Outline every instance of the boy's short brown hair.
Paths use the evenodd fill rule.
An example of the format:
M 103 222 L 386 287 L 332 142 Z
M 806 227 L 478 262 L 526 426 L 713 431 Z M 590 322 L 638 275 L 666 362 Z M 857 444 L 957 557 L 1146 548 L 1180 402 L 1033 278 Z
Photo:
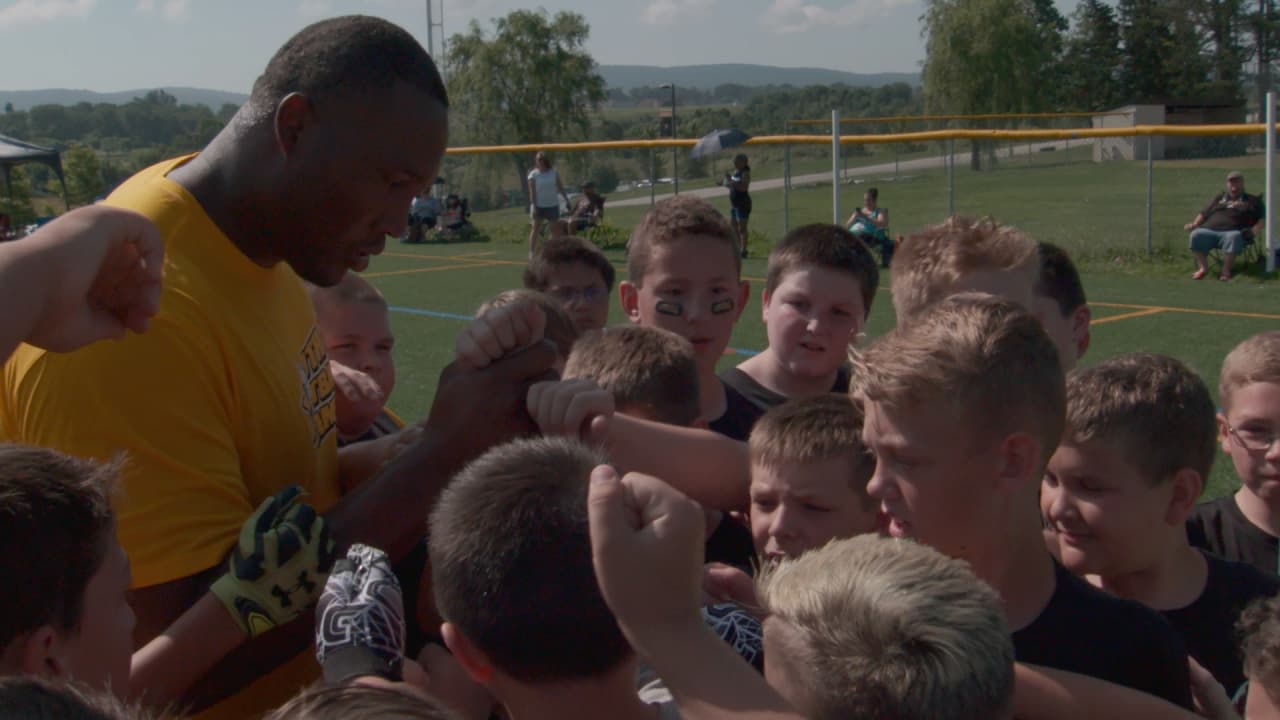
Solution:
M 630 325 L 606 328 L 586 334 L 579 339 L 569 356 L 562 375 L 565 379 L 588 378 L 613 395 L 618 410 L 625 413 L 629 410 L 652 420 L 674 425 L 691 426 L 700 416 L 699 387 L 695 353 L 690 342 L 679 335 L 659 328 Z
M 110 497 L 119 476 L 121 462 L 99 463 L 76 458 L 48 449 L 12 444 L 0 444 L 0 576 L 11 580 L 5 612 L 0 617 L 0 650 L 31 630 L 47 625 L 68 633 L 79 630 L 88 583 L 101 566 L 114 538 L 115 520 Z
M 809 266 L 848 273 L 856 279 L 859 285 L 866 315 L 870 313 L 879 282 L 879 272 L 876 261 L 865 244 L 849 231 L 839 226 L 821 223 L 816 223 L 797 228 L 788 233 L 769 255 L 765 290 L 771 294 L 790 272 Z
M 794 399 L 772 408 L 759 418 L 751 430 L 748 443 L 751 465 L 772 468 L 787 463 L 802 463 L 819 462 L 846 455 L 850 463 L 849 485 L 859 494 L 865 507 L 873 504 L 865 489 L 875 470 L 875 460 L 862 444 L 863 413 L 859 404 L 849 396 L 827 393 L 815 397 Z
M 598 271 L 607 289 L 612 290 L 616 275 L 615 268 L 595 244 L 575 236 L 561 236 L 548 239 L 539 245 L 530 258 L 523 275 L 524 288 L 546 293 L 550 286 L 550 275 L 556 268 L 578 263 Z
M 907 236 L 894 255 L 892 262 L 892 296 L 899 326 L 911 321 L 926 308 L 951 294 L 962 277 L 975 272 L 1026 272 L 1029 285 L 1033 285 L 1039 271 L 1037 243 L 1015 228 L 1000 225 L 992 218 L 976 219 L 955 215 L 946 221 Z
M 1241 614 L 1237 626 L 1237 631 L 1241 641 L 1244 674 L 1253 688 L 1262 688 L 1273 698 L 1280 698 L 1280 595 L 1268 598 L 1259 598 L 1249 604 Z
M 532 301 L 541 309 L 546 319 L 544 337 L 556 344 L 561 356 L 567 356 L 579 337 L 579 331 L 563 305 L 550 296 L 538 291 L 526 289 L 515 289 L 502 292 L 481 304 L 475 315 L 478 318 L 495 309 L 509 305 L 519 300 Z
M 856 355 L 851 392 L 861 399 L 897 407 L 947 408 L 974 419 L 974 425 L 996 435 L 1028 430 L 1041 442 L 1041 468 L 1061 440 L 1065 418 L 1065 382 L 1057 350 L 1039 323 L 1025 308 L 1005 299 L 979 293 L 963 293 L 942 300 L 910 325 L 900 326 L 876 341 L 863 353 Z
M 1229 409 L 1231 398 L 1235 390 L 1249 384 L 1260 383 L 1280 384 L 1280 331 L 1266 331 L 1252 336 L 1234 347 L 1224 359 L 1220 374 L 1219 389 L 1219 400 L 1223 409 Z
M 462 470 L 445 489 L 430 516 L 428 548 L 436 604 L 443 618 L 456 626 L 500 671 L 522 682 L 543 683 L 591 679 L 606 674 L 633 654 L 600 592 L 593 568 L 586 507 L 587 485 L 592 468 L 604 462 L 603 455 L 575 441 L 562 438 L 521 439 L 490 450 Z
M 642 283 L 655 249 L 669 245 L 682 239 L 696 237 L 724 242 L 731 250 L 737 276 L 741 273 L 740 249 L 736 235 L 723 215 L 708 202 L 692 195 L 677 195 L 656 203 L 641 219 L 633 231 L 627 245 L 628 261 L 628 278 L 631 283 L 638 286 Z
M 1078 271 L 1068 254 L 1058 246 L 1050 243 L 1038 242 L 1039 274 L 1034 290 L 1035 294 L 1052 300 L 1056 303 L 1062 317 L 1068 317 L 1079 308 L 1088 304 Z
M 373 687 L 355 683 L 328 687 L 322 686 L 305 689 L 287 703 L 267 716 L 266 720 L 344 720 L 357 717 L 362 720 L 455 720 L 455 714 L 433 700 L 411 694 L 406 691 L 381 687 Z
M 771 644 L 766 652 L 782 654 L 798 682 L 798 710 L 814 720 L 861 718 L 968 720 L 975 718 L 1001 719 L 1011 715 L 1014 678 L 1012 641 L 998 594 L 974 575 L 967 564 L 914 541 L 864 535 L 840 540 L 765 569 L 757 581 L 757 595 L 768 614 L 766 637 L 773 636 L 772 622 L 782 624 L 786 639 L 781 648 Z
M 1207 387 L 1201 378 L 1175 358 L 1152 353 L 1133 353 L 1114 357 L 1094 366 L 1075 370 L 1067 377 L 1067 406 L 1065 439 L 1073 443 L 1083 443 L 1096 440 L 1112 446 L 1153 485 L 1163 483 L 1179 470 L 1189 467 L 1206 480 L 1215 455 L 1217 432 L 1214 404 Z

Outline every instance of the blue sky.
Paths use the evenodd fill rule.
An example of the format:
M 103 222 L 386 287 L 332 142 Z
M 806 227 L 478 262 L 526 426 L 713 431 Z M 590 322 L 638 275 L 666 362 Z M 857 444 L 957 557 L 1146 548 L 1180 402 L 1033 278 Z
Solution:
M 176 85 L 246 92 L 274 50 L 295 31 L 317 19 L 354 12 L 382 16 L 411 30 L 426 45 L 426 0 L 0 0 L 0 89 L 77 88 L 105 91 Z M 543 6 L 549 11 L 570 10 L 584 14 L 593 28 L 588 48 L 599 63 L 666 65 L 743 62 L 788 66 L 824 67 L 857 72 L 916 71 L 924 53 L 918 25 L 924 0 L 548 0 L 537 4 L 512 0 L 444 0 L 446 35 L 460 31 L 474 18 L 484 23 L 513 9 Z M 1057 0 L 1064 15 L 1074 8 L 1077 0 Z

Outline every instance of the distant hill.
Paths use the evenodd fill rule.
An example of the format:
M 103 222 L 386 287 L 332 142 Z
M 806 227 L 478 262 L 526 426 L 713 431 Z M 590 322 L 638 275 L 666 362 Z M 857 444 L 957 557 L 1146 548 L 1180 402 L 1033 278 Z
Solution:
M 844 84 L 855 86 L 879 86 L 899 82 L 918 85 L 920 81 L 919 73 L 884 73 L 864 74 L 819 68 L 797 68 L 744 64 L 712 64 L 668 67 L 631 65 L 600 65 L 599 70 L 608 87 L 626 91 L 636 87 L 655 86 L 668 83 L 710 91 L 719 85 L 733 83 L 748 86 L 783 85 L 789 84 L 794 86 Z
M 216 111 L 225 103 L 240 105 L 248 98 L 247 94 L 188 87 L 164 87 L 160 88 L 147 88 L 105 93 L 74 89 L 0 90 L 0 107 L 11 102 L 16 110 L 27 110 L 36 105 L 50 104 L 65 105 L 74 105 L 81 102 L 119 104 L 125 104 L 134 98 L 141 97 L 155 89 L 160 89 L 177 98 L 179 104 L 204 104 Z

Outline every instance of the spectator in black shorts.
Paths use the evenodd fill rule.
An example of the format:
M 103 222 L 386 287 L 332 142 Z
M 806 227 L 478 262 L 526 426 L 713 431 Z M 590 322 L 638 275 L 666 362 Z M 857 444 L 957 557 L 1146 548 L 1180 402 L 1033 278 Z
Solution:
M 740 245 L 743 258 L 748 256 L 748 222 L 752 207 L 752 201 L 749 193 L 750 177 L 750 169 L 747 155 L 739 153 L 734 157 L 734 170 L 726 173 L 724 179 L 721 184 L 728 188 L 731 207 L 730 217 L 731 223 Z

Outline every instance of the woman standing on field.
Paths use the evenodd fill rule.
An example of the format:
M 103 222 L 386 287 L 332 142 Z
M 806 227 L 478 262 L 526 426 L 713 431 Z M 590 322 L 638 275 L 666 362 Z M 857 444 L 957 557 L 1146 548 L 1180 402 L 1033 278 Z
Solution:
M 544 224 L 549 224 L 553 235 L 561 235 L 562 227 L 559 222 L 560 210 L 559 198 L 563 197 L 567 206 L 569 202 L 561 181 L 545 152 L 539 151 L 535 156 L 535 166 L 529 173 L 527 179 L 530 200 L 531 228 L 529 239 L 529 252 L 531 257 L 534 252 L 538 236 Z

